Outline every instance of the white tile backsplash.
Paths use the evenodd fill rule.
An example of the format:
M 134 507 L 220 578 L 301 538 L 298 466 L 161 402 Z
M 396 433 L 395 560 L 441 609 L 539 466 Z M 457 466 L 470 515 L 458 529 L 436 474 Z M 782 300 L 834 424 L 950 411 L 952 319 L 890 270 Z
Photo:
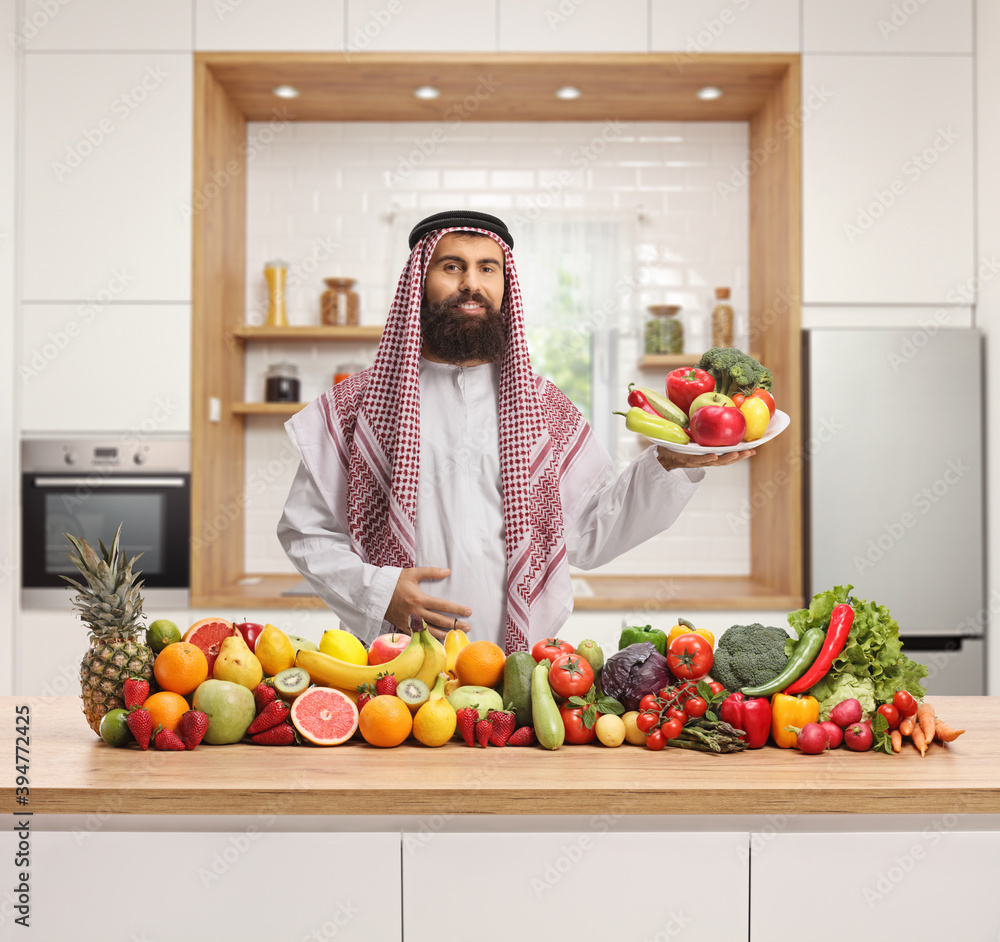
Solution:
M 462 207 L 493 211 L 505 219 L 517 239 L 531 220 L 563 217 L 617 219 L 631 241 L 632 268 L 621 276 L 635 282 L 607 300 L 593 299 L 594 311 L 604 307 L 620 319 L 618 378 L 623 394 L 629 381 L 661 388 L 664 371 L 639 371 L 636 362 L 647 303 L 680 303 L 691 350 L 704 348 L 708 335 L 703 326 L 713 305 L 715 286 L 730 285 L 737 316 L 745 318 L 747 301 L 748 193 L 745 186 L 723 197 L 719 187 L 747 157 L 747 126 L 741 123 L 579 122 L 553 123 L 363 123 L 294 123 L 263 149 L 248 168 L 247 320 L 260 324 L 268 303 L 262 265 L 270 258 L 283 258 L 291 265 L 286 296 L 292 324 L 319 324 L 323 277 L 356 277 L 363 324 L 383 324 L 407 254 L 406 235 L 420 217 L 443 208 Z M 597 571 L 604 573 L 746 574 L 749 570 L 749 530 L 731 525 L 748 494 L 748 470 L 743 465 L 711 471 L 674 527 Z M 247 419 L 246 568 L 248 572 L 293 572 L 275 536 L 275 528 L 298 461 L 279 419 L 256 417 Z M 376 348 L 373 344 L 248 344 L 245 398 L 262 400 L 267 366 L 285 359 L 298 365 L 303 400 L 311 400 L 327 389 L 338 366 L 346 363 L 371 364 Z M 639 454 L 636 438 L 621 427 L 616 440 L 619 461 Z

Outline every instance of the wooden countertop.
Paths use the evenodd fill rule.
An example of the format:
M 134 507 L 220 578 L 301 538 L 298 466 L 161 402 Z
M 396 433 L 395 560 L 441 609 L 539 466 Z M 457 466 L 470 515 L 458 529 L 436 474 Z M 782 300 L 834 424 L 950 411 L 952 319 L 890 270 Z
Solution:
M 78 698 L 2 697 L 2 739 L 6 763 L 2 811 L 41 814 L 413 814 L 436 813 L 471 814 L 881 814 L 1000 813 L 1000 697 L 933 698 L 939 716 L 968 732 L 951 746 L 933 745 L 924 759 L 908 743 L 898 756 L 838 750 L 818 757 L 772 747 L 730 755 L 715 755 L 668 748 L 657 754 L 640 747 L 565 746 L 553 753 L 537 748 L 471 749 L 459 742 L 434 749 L 409 744 L 386 751 L 353 741 L 340 747 L 201 746 L 192 752 L 179 753 L 108 748 L 87 727 Z M 29 805 L 20 807 L 14 799 L 15 705 L 30 706 Z

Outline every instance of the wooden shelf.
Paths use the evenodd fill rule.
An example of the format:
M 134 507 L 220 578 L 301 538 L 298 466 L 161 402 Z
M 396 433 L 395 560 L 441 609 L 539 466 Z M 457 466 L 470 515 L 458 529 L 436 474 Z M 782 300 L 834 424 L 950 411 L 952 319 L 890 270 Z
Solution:
M 639 357 L 638 364 L 639 369 L 662 369 L 671 370 L 687 366 L 695 367 L 700 360 L 701 354 L 647 354 Z M 750 353 L 754 358 L 762 362 L 760 353 Z
M 232 330 L 232 337 L 238 341 L 295 342 L 379 342 L 383 329 L 381 325 L 338 326 L 312 325 L 295 325 L 280 327 L 245 325 Z
M 233 413 L 245 415 L 257 415 L 290 416 L 295 414 L 309 404 L 305 402 L 234 402 L 231 408 Z

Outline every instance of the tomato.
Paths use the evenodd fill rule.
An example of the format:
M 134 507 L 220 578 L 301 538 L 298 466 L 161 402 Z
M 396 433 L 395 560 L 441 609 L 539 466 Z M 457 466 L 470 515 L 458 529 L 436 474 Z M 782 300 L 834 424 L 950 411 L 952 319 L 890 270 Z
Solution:
M 682 703 L 686 701 L 692 697 L 697 696 L 697 682 L 688 680 L 680 684 L 675 688 L 679 698 Z
M 684 723 L 679 718 L 673 718 L 666 721 L 659 726 L 659 731 L 663 736 L 665 740 L 675 739 L 680 733 Z
M 676 695 L 676 689 L 673 687 L 664 687 L 657 692 L 657 696 L 659 699 L 668 703 L 675 699 Z
M 583 722 L 583 715 L 586 708 L 573 706 L 568 703 L 559 708 L 565 729 L 565 743 L 570 744 L 585 744 L 593 742 L 596 738 L 596 732 L 594 728 L 587 729 Z
M 910 693 L 904 690 L 896 692 L 892 702 L 899 712 L 901 717 L 907 717 L 915 715 L 917 708 L 917 702 Z
M 666 741 L 660 729 L 653 730 L 655 731 L 650 732 L 646 739 L 646 747 L 652 750 L 657 751 L 662 750 L 665 746 Z
M 658 707 L 656 695 L 648 694 L 641 699 L 639 706 L 640 711 L 655 711 Z
M 658 723 L 659 719 L 658 713 L 649 711 L 640 713 L 636 720 L 636 726 L 641 732 L 648 733 Z
M 762 389 L 757 389 L 752 394 L 751 398 L 758 398 L 766 403 L 771 418 L 773 418 L 776 409 L 774 397 L 769 391 Z
M 575 649 L 573 645 L 569 643 L 553 637 L 544 639 L 536 643 L 532 649 L 531 653 L 536 662 L 540 663 L 543 660 L 547 659 L 551 661 L 560 654 L 569 653 L 574 653 Z
M 900 713 L 896 706 L 889 704 L 884 704 L 878 707 L 877 712 L 883 715 L 886 719 L 890 730 L 898 727 L 900 720 Z
M 737 408 L 741 406 L 748 396 L 742 393 L 735 393 L 731 398 L 734 404 Z
M 575 654 L 563 654 L 553 659 L 549 673 L 549 682 L 553 691 L 561 697 L 585 696 L 594 683 L 594 673 L 589 663 L 582 656 Z
M 712 694 L 718 694 L 722 692 L 726 689 L 723 684 L 713 681 L 709 683 L 709 688 Z
M 707 710 L 708 706 L 707 702 L 699 696 L 695 696 L 686 701 L 685 706 L 685 710 L 690 717 L 697 718 L 703 716 Z
M 686 722 L 688 715 L 685 708 L 677 705 L 668 707 L 664 714 L 667 719 L 678 719 L 682 724 Z
M 712 646 L 701 636 L 691 632 L 678 637 L 669 648 L 667 659 L 668 669 L 679 679 L 698 680 L 706 676 L 712 668 L 714 661 Z

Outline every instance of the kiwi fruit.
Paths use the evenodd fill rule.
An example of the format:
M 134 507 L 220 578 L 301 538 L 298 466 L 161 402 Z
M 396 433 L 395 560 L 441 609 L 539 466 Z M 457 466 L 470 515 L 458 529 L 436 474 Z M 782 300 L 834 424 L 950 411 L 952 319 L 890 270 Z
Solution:
M 413 714 L 429 699 L 430 691 L 426 683 L 415 677 L 401 682 L 397 687 L 396 696 L 405 702 Z
M 310 675 L 304 669 L 297 667 L 291 667 L 281 671 L 273 677 L 273 683 L 276 693 L 284 700 L 290 702 L 310 686 Z

